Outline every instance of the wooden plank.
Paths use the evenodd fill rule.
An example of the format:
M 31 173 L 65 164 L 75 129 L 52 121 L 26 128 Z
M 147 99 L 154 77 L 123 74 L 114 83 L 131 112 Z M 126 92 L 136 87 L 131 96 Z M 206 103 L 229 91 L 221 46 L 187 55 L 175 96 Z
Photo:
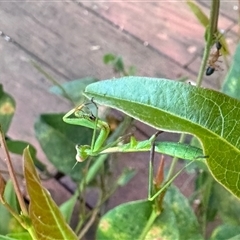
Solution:
M 190 73 L 182 69 L 171 61 L 165 59 L 155 51 L 143 45 L 127 34 L 117 29 L 107 22 L 72 2 L 58 2 L 58 4 L 51 2 L 37 2 L 31 3 L 27 2 L 15 3 L 0 3 L 1 28 L 5 33 L 11 37 L 20 45 L 29 51 L 35 56 L 39 58 L 67 78 L 74 79 L 89 76 L 93 76 L 102 79 L 112 77 L 112 71 L 103 65 L 102 60 L 103 55 L 110 52 L 123 55 L 126 65 L 136 65 L 139 75 L 156 76 L 166 76 L 170 78 L 175 78 L 182 74 L 192 75 Z M 92 51 L 94 46 L 100 46 L 99 50 Z
M 139 2 L 123 1 L 125 2 L 98 2 L 100 3 L 87 2 L 81 3 L 86 6 L 121 28 L 133 35 L 143 42 L 147 42 L 166 57 L 170 58 L 179 65 L 183 67 L 189 63 L 195 55 L 201 53 L 204 42 L 204 29 L 198 22 L 193 14 L 190 10 L 185 2 L 171 1 L 145 3 Z M 233 21 L 224 17 L 221 17 L 220 22 L 220 27 L 226 29 L 232 25 Z M 202 9 L 207 13 L 209 10 L 205 8 Z
M 231 20 L 235 23 L 239 22 L 238 21 L 239 13 L 238 11 L 239 7 L 239 3 L 236 1 L 220 1 L 220 18 L 223 17 L 227 18 Z M 200 5 L 207 8 L 210 8 L 211 4 L 211 1 L 199 0 L 196 1 L 200 4 L 198 5 Z

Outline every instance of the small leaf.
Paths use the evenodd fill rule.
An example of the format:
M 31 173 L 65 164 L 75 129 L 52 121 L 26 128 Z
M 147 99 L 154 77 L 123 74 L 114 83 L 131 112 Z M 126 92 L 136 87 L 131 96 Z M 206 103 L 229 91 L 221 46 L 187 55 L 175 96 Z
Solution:
M 123 186 L 127 184 L 136 174 L 136 170 L 128 168 L 124 169 L 124 170 L 119 178 L 118 177 L 117 183 L 119 186 Z
M 76 150 L 75 148 L 76 144 L 90 144 L 92 136 L 92 130 L 88 128 L 67 124 L 62 121 L 63 114 L 42 114 L 39 118 L 35 124 L 35 133 L 38 140 L 49 161 L 61 172 L 66 174 L 76 181 L 80 181 L 82 178 L 82 170 L 86 167 L 86 162 L 81 164 L 77 164 L 73 169 L 73 167 L 76 162 L 75 155 L 76 157 Z
M 209 23 L 209 20 L 207 16 L 206 15 L 196 3 L 189 0 L 187 0 L 187 3 L 191 10 L 197 18 L 201 24 L 205 27 L 207 27 Z
M 81 104 L 84 100 L 82 93 L 87 85 L 95 82 L 98 81 L 96 78 L 92 78 L 88 77 L 90 78 L 86 78 L 74 80 L 67 82 L 61 85 L 62 89 L 58 86 L 54 86 L 50 88 L 50 92 L 54 93 L 61 96 L 66 97 L 65 95 L 67 94 L 67 98 L 69 98 L 70 97 L 72 101 L 75 105 L 77 105 Z
M 71 229 L 66 223 L 59 209 L 56 204 L 52 199 L 48 191 L 42 186 L 39 178 L 33 164 L 28 148 L 26 148 L 23 153 L 24 159 L 24 174 L 26 182 L 26 185 L 30 200 L 29 210 L 29 214 L 33 226 L 39 239 L 73 239 L 77 239 L 77 237 Z
M 109 54 L 105 54 L 103 58 L 103 62 L 106 64 L 112 63 L 116 58 L 116 56 L 110 53 Z
M 134 66 L 130 66 L 128 70 L 128 75 L 131 76 L 135 75 L 137 70 L 136 71 L 136 67 Z
M 112 54 L 106 54 L 103 59 L 103 62 L 106 64 L 111 64 L 116 72 L 120 72 L 120 73 L 124 72 L 124 64 L 121 56 L 117 56 Z
M 239 176 L 240 172 L 240 142 L 239 138 L 240 128 L 240 102 L 221 93 L 212 90 L 195 87 L 184 83 L 171 81 L 166 79 L 160 79 L 141 77 L 125 77 L 118 79 L 101 81 L 87 86 L 85 93 L 87 97 L 92 98 L 98 103 L 106 105 L 117 109 L 151 126 L 164 131 L 189 133 L 198 137 L 202 144 L 207 163 L 209 169 L 216 180 L 224 186 L 231 192 L 240 198 L 240 180 Z
M 7 133 L 9 127 L 14 113 L 15 111 L 15 102 L 14 100 L 10 95 L 5 92 L 4 92 L 2 84 L 0 84 L 0 121 L 1 127 L 4 133 Z
M 222 89 L 222 92 L 232 97 L 240 100 L 240 70 L 239 66 L 240 60 L 240 44 L 237 45 L 236 51 L 234 55 L 233 62 L 231 65 L 230 72 L 229 70 L 228 74 L 225 79 L 224 82 Z
M 124 64 L 122 59 L 123 58 L 119 56 L 119 58 L 118 56 L 114 62 L 113 66 L 115 71 L 118 72 L 124 72 Z

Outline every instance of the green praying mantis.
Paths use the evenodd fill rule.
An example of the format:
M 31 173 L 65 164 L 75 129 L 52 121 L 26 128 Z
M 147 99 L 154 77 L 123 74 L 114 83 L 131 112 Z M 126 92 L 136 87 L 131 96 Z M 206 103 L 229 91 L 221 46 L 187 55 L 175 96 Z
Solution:
M 105 143 L 110 133 L 110 128 L 108 124 L 97 117 L 91 112 L 87 105 L 92 103 L 96 106 L 95 102 L 91 101 L 91 103 L 85 103 L 71 110 L 63 116 L 63 121 L 69 124 L 77 125 L 86 127 L 90 128 L 94 130 L 91 146 L 89 145 L 77 145 L 76 148 L 77 152 L 76 159 L 79 163 L 85 161 L 88 157 L 92 157 L 97 156 L 101 154 L 106 154 L 120 152 L 124 153 L 131 152 L 148 152 L 152 151 L 172 156 L 173 157 L 185 159 L 191 161 L 189 164 L 193 161 L 198 160 L 203 160 L 204 158 L 202 149 L 186 144 L 182 143 L 170 142 L 155 142 L 156 136 L 157 135 L 153 135 L 150 139 L 143 141 L 137 141 L 132 135 L 129 142 L 130 143 L 123 143 L 123 138 L 120 137 L 117 141 L 107 145 Z M 98 135 L 95 140 L 96 133 L 97 129 L 99 131 Z M 174 178 L 182 171 L 180 170 L 175 176 Z M 153 200 L 153 197 L 148 199 Z M 152 149 L 153 145 L 155 147 Z

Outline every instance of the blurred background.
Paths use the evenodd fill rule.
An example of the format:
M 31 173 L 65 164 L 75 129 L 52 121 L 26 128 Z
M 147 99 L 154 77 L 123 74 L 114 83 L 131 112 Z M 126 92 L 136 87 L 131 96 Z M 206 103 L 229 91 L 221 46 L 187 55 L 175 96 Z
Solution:
M 137 1 L 115 1 L 88 1 L 84 2 L 72 1 L 0 1 L 0 81 L 5 91 L 11 95 L 16 101 L 16 111 L 7 135 L 12 139 L 19 139 L 31 143 L 37 150 L 37 155 L 40 160 L 47 165 L 48 170 L 54 177 L 44 183 L 51 193 L 56 202 L 60 204 L 70 197 L 75 188 L 75 184 L 70 178 L 60 174 L 48 160 L 35 136 L 34 124 L 41 113 L 65 113 L 72 108 L 71 104 L 65 99 L 51 93 L 48 89 L 54 85 L 45 74 L 47 73 L 60 84 L 75 80 L 90 77 L 102 80 L 120 76 L 113 71 L 113 67 L 105 65 L 103 59 L 105 54 L 111 54 L 122 57 L 125 67 L 134 66 L 135 75 L 174 79 L 185 78 L 189 81 L 195 82 L 203 53 L 205 29 L 198 21 L 184 1 L 157 1 L 153 2 Z M 119 160 L 114 170 L 116 175 L 124 167 L 131 167 L 137 170 L 137 174 L 130 183 L 116 192 L 108 203 L 107 208 L 111 208 L 123 202 L 144 198 L 147 196 L 148 153 L 144 154 L 122 154 L 118 156 Z M 239 28 L 238 23 L 239 7 L 237 1 L 221 2 L 221 13 L 219 17 L 219 29 L 222 30 L 228 45 L 230 53 L 234 52 L 238 40 Z M 210 76 L 205 76 L 203 87 L 218 89 L 228 69 L 226 65 L 220 62 L 221 69 Z M 139 139 L 143 140 L 148 138 L 156 131 L 145 125 L 135 122 L 134 135 Z M 177 182 L 182 192 L 187 195 L 190 193 L 193 175 L 183 174 Z M 159 139 L 178 141 L 179 137 L 175 134 L 163 133 Z M 197 1 L 203 11 L 208 15 L 210 1 Z M 21 157 L 15 156 L 16 169 L 21 172 Z M 88 204 L 94 204 L 94 192 L 89 194 Z M 1 162 L 1 169 L 5 169 L 5 165 Z M 72 159 L 73 166 L 76 159 Z

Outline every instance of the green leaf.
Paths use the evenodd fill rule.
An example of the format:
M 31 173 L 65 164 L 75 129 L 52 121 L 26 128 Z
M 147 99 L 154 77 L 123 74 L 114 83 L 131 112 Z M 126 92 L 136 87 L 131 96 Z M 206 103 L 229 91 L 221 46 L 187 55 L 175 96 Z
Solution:
M 98 228 L 97 235 L 96 239 L 112 240 L 117 239 L 139 239 L 140 236 L 152 212 L 152 203 L 148 201 L 144 200 L 145 201 L 139 201 L 131 202 L 117 206 L 117 207 L 110 211 L 102 217 Z
M 73 169 L 73 167 L 76 162 L 75 155 L 76 157 L 76 150 L 75 148 L 76 144 L 91 144 L 92 130 L 88 128 L 67 124 L 62 121 L 63 114 L 44 114 L 40 116 L 35 124 L 35 130 L 36 136 L 39 142 L 49 161 L 61 172 L 69 176 L 76 181 L 80 181 L 82 177 L 82 171 L 85 167 L 86 163 L 77 164 Z
M 6 234 L 10 232 L 12 233 L 16 232 L 20 232 L 24 231 L 24 230 L 17 220 L 13 217 L 7 209 L 0 203 L 0 213 L 1 219 L 4 219 L 4 221 L 1 221 L 0 228 L 0 234 Z M 5 200 L 17 214 L 18 212 L 19 214 L 20 210 L 19 205 L 17 200 L 14 188 L 12 182 L 9 180 L 6 184 L 4 191 L 4 195 L 3 195 Z
M 180 239 L 203 239 L 203 238 L 200 233 L 200 227 L 198 223 L 197 219 L 190 205 L 188 200 L 176 187 L 172 186 L 172 187 L 168 188 L 167 192 L 165 196 L 164 201 L 167 203 L 170 210 L 173 211 L 176 220 L 176 224 L 174 227 L 178 229 L 179 233 Z
M 14 113 L 15 111 L 15 102 L 13 98 L 8 94 L 5 92 L 4 92 L 2 84 L 0 84 L 0 124 L 2 129 L 4 133 L 7 133 L 9 127 Z
M 70 223 L 70 222 L 74 208 L 75 205 L 78 198 L 78 196 L 79 195 L 75 194 L 70 197 L 72 198 L 70 198 L 62 204 L 61 203 L 60 210 L 65 220 L 69 225 Z
M 39 239 L 77 239 L 77 237 L 71 229 L 66 223 L 58 207 L 51 197 L 49 193 L 41 184 L 40 180 L 36 171 L 32 160 L 28 148 L 26 148 L 23 153 L 24 161 L 24 174 L 26 182 L 26 185 L 30 200 L 29 211 L 29 215 L 31 219 L 31 222 L 34 228 Z
M 240 230 L 240 226 L 236 226 L 225 224 L 216 228 L 213 233 L 210 239 L 211 240 L 218 240 L 222 239 L 235 240 L 239 239 Z
M 160 79 L 141 77 L 125 77 L 119 79 L 109 80 L 98 82 L 87 86 L 85 93 L 87 97 L 92 98 L 98 103 L 106 105 L 117 109 L 131 116 L 136 119 L 156 128 L 161 130 L 173 132 L 185 132 L 196 136 L 201 141 L 204 151 L 209 169 L 216 180 L 237 196 L 240 197 L 240 180 L 239 176 L 240 172 L 240 150 L 239 152 L 240 144 L 239 138 L 240 128 L 240 103 L 239 101 L 221 93 L 212 90 L 195 87 L 184 83 L 171 81 L 166 79 Z
M 35 166 L 41 171 L 46 171 L 46 165 L 41 162 L 37 157 L 36 154 L 37 154 L 37 150 L 34 147 L 34 146 L 27 142 L 16 140 L 8 140 L 6 141 L 8 150 L 13 153 L 17 154 L 22 155 L 24 149 L 28 146 L 29 146 L 29 150 L 34 162 Z
M 125 168 L 122 173 L 120 177 L 118 178 L 117 183 L 119 186 L 123 186 L 127 184 L 136 174 L 137 173 L 136 170 L 129 168 Z
M 117 57 L 113 54 L 109 53 L 110 54 L 105 54 L 103 58 L 103 60 L 104 64 L 108 64 L 113 62 L 116 58 Z
M 82 93 L 87 85 L 92 83 L 98 81 L 96 78 L 86 77 L 88 78 L 79 79 L 68 82 L 65 83 L 61 85 L 62 89 L 58 86 L 54 86 L 50 88 L 50 92 L 54 93 L 61 96 L 66 97 L 65 95 L 67 94 L 67 97 L 70 97 L 72 101 L 75 105 L 77 105 L 81 104 L 84 100 Z
M 123 61 L 121 56 L 117 56 L 113 54 L 106 54 L 105 56 L 104 54 L 103 62 L 106 64 L 111 64 L 116 72 L 118 72 L 123 73 L 125 68 L 124 65 Z
M 230 71 L 229 71 L 227 76 L 226 77 L 221 91 L 232 97 L 240 100 L 240 70 L 239 66 L 240 60 L 240 44 L 238 44 L 231 66 Z
M 207 16 L 206 15 L 196 3 L 189 0 L 187 2 L 187 3 L 191 10 L 197 18 L 201 24 L 205 27 L 207 27 L 209 23 L 209 20 Z
M 199 233 L 199 227 L 195 216 L 190 207 L 186 198 L 175 188 L 172 188 L 167 194 L 163 210 L 151 226 L 145 238 L 146 239 L 159 239 L 157 238 L 166 239 L 203 239 Z M 110 211 L 101 218 L 97 232 L 97 239 L 113 240 L 116 239 L 140 239 L 145 228 L 153 211 L 152 202 L 144 200 L 146 201 L 138 201 L 126 203 L 119 206 Z
M 220 216 L 223 222 L 232 225 L 236 225 L 240 226 L 240 218 L 239 220 L 240 212 L 240 202 L 238 198 L 237 198 L 233 195 L 229 195 L 225 188 L 224 188 L 219 184 L 215 182 L 214 186 L 213 187 L 212 195 L 214 196 L 214 207 L 218 209 L 218 213 Z
M 240 234 L 239 234 L 237 235 L 236 235 L 228 239 L 229 240 L 239 240 L 240 238 Z

